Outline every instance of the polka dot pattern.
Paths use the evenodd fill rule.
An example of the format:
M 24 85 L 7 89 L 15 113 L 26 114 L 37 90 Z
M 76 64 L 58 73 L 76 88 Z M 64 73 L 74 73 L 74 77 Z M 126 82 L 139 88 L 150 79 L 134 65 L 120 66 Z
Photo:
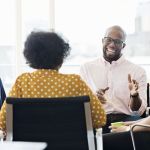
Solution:
M 97 128 L 104 125 L 106 121 L 106 116 L 103 108 L 100 102 L 97 98 L 92 92 L 86 84 L 78 75 L 70 74 L 62 74 L 55 70 L 40 69 L 32 73 L 25 73 L 19 76 L 16 81 L 9 94 L 9 96 L 14 97 L 31 98 L 38 97 L 42 98 L 47 97 L 55 97 L 76 96 L 89 95 L 90 99 L 90 103 L 92 112 L 92 119 L 94 128 Z M 6 122 L 5 124 L 6 116 L 6 103 L 4 103 L 1 110 L 0 115 L 0 128 L 4 129 L 5 131 L 6 127 Z

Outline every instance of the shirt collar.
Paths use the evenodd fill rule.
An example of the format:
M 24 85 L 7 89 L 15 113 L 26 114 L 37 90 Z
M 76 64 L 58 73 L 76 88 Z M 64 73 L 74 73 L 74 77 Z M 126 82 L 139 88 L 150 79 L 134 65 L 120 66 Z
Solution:
M 57 70 L 47 69 L 37 69 L 34 73 L 33 71 L 34 74 L 42 76 L 40 75 L 51 75 L 58 74 L 58 71 Z

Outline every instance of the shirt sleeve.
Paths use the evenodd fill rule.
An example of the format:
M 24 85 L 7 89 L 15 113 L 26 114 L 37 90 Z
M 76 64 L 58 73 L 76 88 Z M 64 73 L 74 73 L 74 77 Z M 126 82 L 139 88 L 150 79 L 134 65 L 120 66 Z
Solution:
M 99 128 L 105 125 L 106 123 L 106 116 L 105 112 L 101 103 L 97 97 L 97 96 L 93 94 L 91 90 L 87 85 L 85 82 L 80 79 L 81 84 L 82 88 L 81 87 L 83 94 L 83 95 L 87 95 L 91 98 L 90 99 L 91 113 L 93 125 L 94 128 Z

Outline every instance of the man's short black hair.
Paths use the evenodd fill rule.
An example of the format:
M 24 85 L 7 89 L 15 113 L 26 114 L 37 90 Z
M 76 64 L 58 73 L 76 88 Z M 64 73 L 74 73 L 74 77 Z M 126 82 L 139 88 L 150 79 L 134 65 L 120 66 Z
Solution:
M 29 64 L 30 67 L 37 69 L 57 69 L 63 62 L 70 52 L 70 48 L 69 43 L 66 42 L 61 36 L 56 33 L 52 32 L 46 32 L 41 31 L 37 32 L 31 32 L 27 38 L 24 48 L 24 56 L 26 60 L 27 64 Z

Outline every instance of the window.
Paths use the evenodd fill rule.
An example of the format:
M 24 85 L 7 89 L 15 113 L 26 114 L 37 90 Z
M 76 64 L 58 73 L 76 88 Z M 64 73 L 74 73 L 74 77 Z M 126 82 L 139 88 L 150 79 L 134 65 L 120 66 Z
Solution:
M 150 62 L 148 61 L 150 54 L 150 49 L 149 51 L 150 43 L 150 0 L 110 0 L 101 1 L 99 0 L 81 0 L 83 1 L 78 0 L 74 1 L 66 0 L 61 1 L 59 0 L 55 0 L 55 18 L 56 22 L 55 23 L 56 31 L 59 31 L 65 34 L 67 38 L 71 41 L 72 48 L 71 55 L 66 62 L 61 71 L 67 72 L 71 72 L 71 66 L 75 68 L 72 71 L 78 73 L 80 64 L 88 60 L 98 56 L 102 55 L 102 48 L 101 39 L 103 38 L 105 30 L 112 25 L 120 25 L 127 33 L 127 37 L 126 46 L 124 50 L 125 55 L 133 62 L 139 64 L 146 69 L 148 75 L 149 75 L 149 68 Z M 150 82 L 150 75 L 148 77 Z
M 150 52 L 149 48 L 150 46 L 150 0 L 106 0 L 37 0 L 0 0 L 0 17 L 2 18 L 0 32 L 0 53 L 1 51 L 0 60 L 0 76 L 4 84 L 6 91 L 9 91 L 14 83 L 15 79 L 19 74 L 23 72 L 33 70 L 26 65 L 22 52 L 25 39 L 30 32 L 34 30 L 47 30 L 54 29 L 64 35 L 69 41 L 72 47 L 71 54 L 65 62 L 63 66 L 60 71 L 67 73 L 79 73 L 79 66 L 84 62 L 94 58 L 95 57 L 102 55 L 102 45 L 101 40 L 107 27 L 115 24 L 119 25 L 124 28 L 127 33 L 127 45 L 124 51 L 125 55 L 129 57 L 132 61 L 140 65 L 146 69 L 149 81 L 150 81 L 150 64 L 149 60 Z
M 1 77 L 4 84 L 6 91 L 10 86 L 10 82 L 11 84 L 12 80 L 15 80 L 15 64 L 16 60 L 15 49 L 15 12 L 15 1 L 13 0 L 0 0 L 0 16 L 1 20 L 0 37 L 0 73 L 0 77 Z
M 6 1 L 0 0 L 0 17 L 5 19 L 1 20 L 0 37 L 0 53 L 1 51 L 0 60 L 0 77 L 2 78 L 7 94 L 10 89 L 14 83 L 17 76 L 21 73 L 32 69 L 25 65 L 25 61 L 22 53 L 23 51 L 23 45 L 26 38 L 29 33 L 34 30 L 49 30 L 50 28 L 50 0 L 24 0 L 4 0 Z
M 49 19 L 50 15 L 49 11 L 50 7 L 50 1 L 48 0 L 29 0 L 22 0 L 22 6 L 21 4 L 22 9 L 21 26 L 22 24 L 21 28 L 22 38 L 21 45 L 22 47 L 20 52 L 21 54 L 21 65 L 20 72 L 23 72 L 29 70 L 29 71 L 32 70 L 29 66 L 24 64 L 26 63 L 22 53 L 23 49 L 24 42 L 26 39 L 28 34 L 33 31 L 46 30 L 48 31 L 50 28 L 50 21 Z

